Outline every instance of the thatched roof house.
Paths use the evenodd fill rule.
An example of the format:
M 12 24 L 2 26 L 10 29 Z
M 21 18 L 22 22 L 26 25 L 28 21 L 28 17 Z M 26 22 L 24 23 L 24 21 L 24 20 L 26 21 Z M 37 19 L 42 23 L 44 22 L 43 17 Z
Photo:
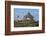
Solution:
M 18 20 L 18 22 L 16 22 L 16 25 L 19 25 L 17 24 L 22 25 L 27 25 L 34 26 L 34 18 L 29 11 L 23 18 L 23 20 Z

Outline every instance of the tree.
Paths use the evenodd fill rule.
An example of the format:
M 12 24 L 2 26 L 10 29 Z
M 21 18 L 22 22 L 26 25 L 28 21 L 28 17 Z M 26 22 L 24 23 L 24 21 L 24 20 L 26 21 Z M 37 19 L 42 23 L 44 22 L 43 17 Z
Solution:
M 19 20 L 19 16 L 17 16 L 17 20 Z

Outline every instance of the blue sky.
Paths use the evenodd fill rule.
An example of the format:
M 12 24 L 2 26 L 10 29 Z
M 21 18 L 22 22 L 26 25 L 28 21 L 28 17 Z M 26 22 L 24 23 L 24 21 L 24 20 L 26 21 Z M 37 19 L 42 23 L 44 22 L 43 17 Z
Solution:
M 24 15 L 25 16 L 29 11 L 30 13 L 34 18 L 35 21 L 39 20 L 39 9 L 32 9 L 20 8 L 14 8 L 14 18 L 15 20 L 19 19 L 23 19 Z M 17 17 L 18 15 L 19 17 L 20 18 Z

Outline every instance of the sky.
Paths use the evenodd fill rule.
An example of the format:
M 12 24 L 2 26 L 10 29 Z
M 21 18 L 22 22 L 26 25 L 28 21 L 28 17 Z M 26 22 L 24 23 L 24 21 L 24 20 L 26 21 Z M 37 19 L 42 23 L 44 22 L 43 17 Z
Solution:
M 29 11 L 30 13 L 34 18 L 35 21 L 39 20 L 39 9 L 32 9 L 20 8 L 14 8 L 14 20 L 20 19 L 19 20 L 23 19 L 24 15 L 25 16 Z M 19 17 L 18 18 L 18 16 L 19 16 Z

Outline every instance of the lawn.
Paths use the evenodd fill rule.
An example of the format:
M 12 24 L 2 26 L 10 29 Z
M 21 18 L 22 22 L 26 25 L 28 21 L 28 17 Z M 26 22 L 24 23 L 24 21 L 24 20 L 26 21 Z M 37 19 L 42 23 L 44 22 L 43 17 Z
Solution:
M 40 25 L 36 22 L 34 22 L 34 26 L 33 25 L 32 23 L 21 23 L 23 22 L 19 23 L 21 22 L 15 22 L 14 20 L 14 27 L 35 27 L 39 26 Z

